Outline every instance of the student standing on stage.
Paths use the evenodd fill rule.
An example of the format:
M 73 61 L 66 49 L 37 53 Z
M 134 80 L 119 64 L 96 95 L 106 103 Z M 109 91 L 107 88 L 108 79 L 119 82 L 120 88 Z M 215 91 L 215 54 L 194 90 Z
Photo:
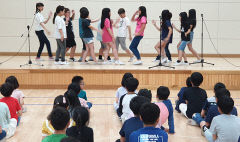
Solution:
M 64 6 L 60 6 L 60 5 L 56 8 L 56 12 L 54 13 L 53 24 L 55 24 L 55 36 L 57 43 L 57 48 L 56 55 L 55 64 L 59 64 L 64 65 L 68 64 L 65 60 L 66 44 L 66 40 L 67 36 L 66 31 L 66 26 L 64 21 L 63 18 L 60 17 L 64 15 L 64 10 L 65 10 Z M 59 62 L 59 57 L 61 53 L 61 62 Z
M 129 56 L 130 57 L 129 62 L 132 62 L 134 58 L 134 57 L 130 51 L 131 50 L 127 49 L 126 45 L 126 41 L 127 33 L 129 33 L 129 40 L 132 41 L 131 29 L 130 22 L 130 21 L 127 16 L 126 18 L 125 10 L 122 8 L 121 7 L 118 11 L 118 13 L 120 17 L 120 19 L 119 19 L 115 22 L 114 27 L 118 28 L 118 31 L 116 39 L 116 44 L 117 50 L 119 49 L 119 45 L 120 43 L 121 47 Z
M 187 45 L 190 52 L 192 52 L 192 53 L 197 59 L 197 60 L 193 62 L 195 63 L 201 62 L 201 59 L 197 53 L 192 47 L 192 43 L 194 34 L 194 28 L 195 30 L 197 20 L 196 19 L 196 10 L 194 9 L 190 9 L 188 15 L 189 20 L 190 24 L 190 31 L 191 29 L 190 36 L 190 41 Z
M 107 46 L 105 50 L 104 48 L 104 63 L 102 64 L 109 64 L 109 61 L 108 63 L 107 59 L 109 52 L 110 48 L 112 48 L 112 51 L 114 56 L 114 60 L 115 64 L 122 65 L 124 65 L 124 63 L 119 60 L 117 49 L 115 43 L 114 35 L 112 27 L 111 16 L 111 12 L 109 8 L 105 8 L 102 10 L 101 25 L 102 33 L 102 37 L 103 43 Z
M 181 30 L 177 29 L 174 24 L 173 27 L 173 28 L 180 33 L 181 33 L 181 40 L 178 45 L 177 48 L 178 46 L 178 59 L 174 65 L 177 66 L 182 64 L 186 65 L 188 65 L 187 57 L 183 55 L 185 55 L 185 50 L 184 52 L 186 45 L 190 43 L 190 34 L 191 30 L 189 30 L 190 28 L 189 20 L 188 19 L 187 14 L 186 12 L 182 12 L 179 14 L 180 18 L 181 26 Z M 184 62 L 182 63 L 180 62 L 182 62 L 182 58 L 184 58 Z
M 73 26 L 72 21 L 74 20 L 75 16 L 75 12 L 76 11 L 72 10 L 72 15 L 70 18 L 70 14 L 71 14 L 69 9 L 67 8 L 65 8 L 65 16 L 64 20 L 66 25 L 67 34 L 66 45 L 67 49 L 66 47 L 66 54 L 71 48 L 70 55 L 70 61 L 74 62 L 75 60 L 74 56 L 75 54 L 76 46 L 75 35 L 74 37 Z
M 172 26 L 170 21 L 172 16 L 172 14 L 168 11 L 170 10 L 163 10 L 161 16 L 162 14 L 162 20 L 161 29 L 156 25 L 156 21 L 153 20 L 152 22 L 156 29 L 160 30 L 158 31 L 162 30 L 161 43 L 161 55 L 160 52 L 160 42 L 158 42 L 155 46 L 155 48 L 158 53 L 158 55 L 154 61 L 157 61 L 161 59 L 159 58 L 162 58 L 161 62 L 163 63 L 170 62 L 171 60 L 171 55 L 168 48 L 169 43 L 172 43 L 173 31 Z M 169 58 L 166 58 L 166 54 L 167 56 Z
M 38 37 L 40 43 L 40 47 L 39 47 L 37 55 L 36 60 L 40 61 L 42 59 L 40 58 L 43 48 L 44 48 L 44 44 L 46 44 L 48 52 L 49 59 L 52 60 L 54 59 L 52 54 L 51 47 L 50 43 L 44 32 L 44 29 L 48 35 L 50 35 L 50 31 L 48 31 L 48 30 L 45 26 L 51 17 L 52 16 L 52 12 L 49 13 L 47 20 L 44 20 L 44 18 L 42 14 L 40 13 L 42 12 L 44 8 L 44 4 L 42 3 L 37 3 L 36 6 L 36 13 L 35 17 L 36 21 L 36 27 L 35 32 Z
M 144 35 L 144 31 L 147 23 L 147 16 L 146 7 L 142 6 L 139 7 L 139 8 L 134 14 L 131 19 L 132 22 L 136 21 L 137 23 L 136 29 L 135 32 L 135 36 L 132 41 L 129 48 L 130 48 L 130 49 L 133 53 L 137 59 L 137 61 L 132 64 L 137 65 L 141 65 L 142 63 L 140 54 L 138 50 L 138 46 L 140 42 Z M 140 15 L 137 18 L 136 17 L 135 19 L 136 15 Z

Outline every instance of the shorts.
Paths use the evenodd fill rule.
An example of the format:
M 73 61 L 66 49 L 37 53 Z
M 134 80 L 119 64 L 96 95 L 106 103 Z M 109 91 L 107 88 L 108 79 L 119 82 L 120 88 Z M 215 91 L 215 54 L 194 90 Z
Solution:
M 89 38 L 83 38 L 84 43 L 86 44 L 90 44 L 94 42 L 93 39 L 93 37 Z
M 191 44 L 193 40 L 194 34 L 194 32 L 191 32 L 190 35 L 190 39 L 189 43 Z
M 117 50 L 119 49 L 119 43 L 120 45 L 123 51 L 124 49 L 124 51 L 127 50 L 126 43 L 126 37 L 116 37 L 116 41 L 115 39 Z
M 101 48 L 104 49 L 106 48 L 106 45 L 101 41 L 100 40 Z
M 190 43 L 190 41 L 181 41 L 181 43 L 178 50 L 184 51 L 186 46 L 186 45 Z
M 74 38 L 67 38 L 66 41 L 66 47 L 69 48 L 73 48 L 71 47 L 76 46 L 76 42 Z

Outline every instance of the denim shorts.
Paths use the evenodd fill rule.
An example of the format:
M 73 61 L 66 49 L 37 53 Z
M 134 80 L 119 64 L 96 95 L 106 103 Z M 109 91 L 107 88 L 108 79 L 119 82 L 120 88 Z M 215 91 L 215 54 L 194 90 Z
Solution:
M 184 51 L 186 46 L 186 45 L 190 43 L 190 41 L 181 41 L 181 43 L 178 50 Z
M 87 44 L 93 43 L 94 41 L 93 42 L 93 37 L 89 38 L 83 38 L 84 43 Z
M 194 32 L 190 32 L 190 39 L 189 43 L 192 43 L 194 34 Z

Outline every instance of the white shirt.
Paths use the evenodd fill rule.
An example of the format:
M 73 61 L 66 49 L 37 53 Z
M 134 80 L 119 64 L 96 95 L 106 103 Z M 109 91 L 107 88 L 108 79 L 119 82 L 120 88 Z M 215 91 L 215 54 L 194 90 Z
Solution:
M 44 22 L 44 18 L 42 14 L 39 12 L 38 13 L 37 12 L 35 16 L 36 26 L 35 31 L 39 31 L 43 30 L 43 27 L 39 24 L 42 23 Z
M 62 29 L 64 36 L 64 38 L 67 38 L 66 29 L 65 21 L 64 21 L 62 17 L 61 19 L 61 17 L 57 15 L 55 19 L 55 38 L 57 39 L 61 39 L 61 35 L 59 31 L 61 29 Z
M 117 37 L 127 37 L 128 29 L 127 31 L 128 27 L 129 25 L 130 27 L 130 22 L 128 18 L 126 17 L 122 18 L 121 18 L 118 25 L 119 28 L 118 29 Z
M 126 94 L 123 99 L 122 104 L 123 108 L 122 109 L 122 113 L 123 113 L 121 117 L 122 121 L 123 122 L 127 120 L 128 118 L 129 120 L 129 116 L 133 113 L 132 112 L 130 108 L 130 102 L 132 99 L 133 98 L 138 95 L 134 94 Z

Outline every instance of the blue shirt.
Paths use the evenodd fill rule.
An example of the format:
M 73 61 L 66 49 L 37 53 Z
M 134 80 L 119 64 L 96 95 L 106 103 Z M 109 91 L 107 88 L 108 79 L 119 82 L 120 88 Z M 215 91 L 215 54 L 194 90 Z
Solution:
M 169 129 L 169 133 L 175 133 L 174 128 L 174 122 L 173 109 L 171 101 L 168 99 L 169 100 L 164 100 L 163 102 L 166 106 L 169 112 L 168 121 Z M 161 128 L 164 130 L 164 129 L 163 125 Z
M 168 20 L 167 19 L 165 23 L 163 23 L 162 28 L 162 40 L 166 38 L 168 36 L 169 30 L 168 28 L 171 27 L 172 28 L 171 22 Z M 169 43 L 172 43 L 173 34 L 172 34 L 169 40 Z
M 185 103 L 186 104 L 185 100 L 183 98 L 184 91 L 189 87 L 182 87 L 179 92 L 178 95 L 179 100 L 177 101 L 175 109 L 176 110 L 180 113 L 181 112 L 179 108 L 179 106 L 181 103 Z
M 125 121 L 119 133 L 122 137 L 125 137 L 125 141 L 128 142 L 129 142 L 129 137 L 131 133 L 141 128 L 143 128 L 143 123 L 140 119 L 139 117 L 133 117 Z
M 216 105 L 212 106 L 209 108 L 206 118 L 205 119 L 205 121 L 210 124 L 211 124 L 212 121 L 214 117 L 220 115 L 219 111 L 218 110 L 218 106 Z M 238 116 L 237 109 L 236 110 L 235 106 L 231 112 L 232 115 Z
M 168 135 L 165 131 L 158 128 L 150 127 L 146 127 L 142 128 L 138 130 L 133 132 L 130 136 L 129 141 L 132 142 L 168 142 Z
M 78 97 L 86 100 L 87 101 L 86 91 L 83 90 L 82 89 L 78 95 Z

